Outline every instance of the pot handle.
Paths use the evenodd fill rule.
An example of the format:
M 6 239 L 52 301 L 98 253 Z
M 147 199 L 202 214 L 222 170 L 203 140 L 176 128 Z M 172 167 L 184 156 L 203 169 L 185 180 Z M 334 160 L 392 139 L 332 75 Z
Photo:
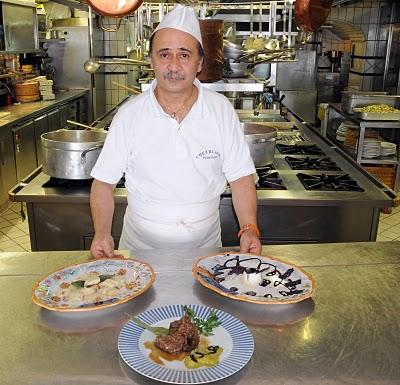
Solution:
M 83 151 L 81 155 L 81 162 L 82 164 L 86 163 L 86 154 L 89 152 L 99 149 L 103 147 L 103 144 L 99 144 L 89 148 Z
M 254 144 L 271 143 L 275 142 L 276 140 L 276 138 L 267 139 L 265 138 L 259 138 L 261 139 L 256 139 L 252 140 L 252 142 L 250 143 Z

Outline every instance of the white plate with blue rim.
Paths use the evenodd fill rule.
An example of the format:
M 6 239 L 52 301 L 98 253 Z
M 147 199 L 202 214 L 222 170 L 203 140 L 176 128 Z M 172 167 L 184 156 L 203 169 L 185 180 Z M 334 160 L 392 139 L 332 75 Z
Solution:
M 185 305 L 195 312 L 197 318 L 206 320 L 213 309 L 221 324 L 213 331 L 213 336 L 206 337 L 213 346 L 219 346 L 224 349 L 216 366 L 192 369 L 186 368 L 183 361 L 168 361 L 164 360 L 162 365 L 153 361 L 150 357 L 151 350 L 146 348 L 148 342 L 155 339 L 155 334 L 138 326 L 133 320 L 129 321 L 122 329 L 118 338 L 118 348 L 120 356 L 127 365 L 135 371 L 146 377 L 162 382 L 176 384 L 198 384 L 207 383 L 223 379 L 232 375 L 241 370 L 251 359 L 254 349 L 254 339 L 248 327 L 237 318 L 223 311 L 200 305 Z M 179 319 L 185 314 L 184 305 L 179 304 L 175 305 L 168 305 L 151 309 L 137 316 L 140 320 L 154 327 L 162 326 L 168 328 L 171 322 Z

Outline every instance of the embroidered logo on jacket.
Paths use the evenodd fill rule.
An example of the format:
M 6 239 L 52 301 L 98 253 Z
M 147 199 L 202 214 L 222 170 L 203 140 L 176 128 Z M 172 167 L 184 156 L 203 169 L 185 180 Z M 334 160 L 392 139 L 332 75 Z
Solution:
M 196 155 L 196 159 L 202 158 L 203 159 L 215 159 L 221 157 L 220 153 L 216 150 L 210 149 L 206 149 L 208 150 L 203 150 L 203 151 Z

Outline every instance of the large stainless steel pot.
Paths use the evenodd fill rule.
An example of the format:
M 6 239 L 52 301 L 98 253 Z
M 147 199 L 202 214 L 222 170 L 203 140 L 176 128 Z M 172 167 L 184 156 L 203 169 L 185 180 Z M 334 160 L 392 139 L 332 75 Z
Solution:
M 98 130 L 60 130 L 47 133 L 41 135 L 41 139 L 43 155 L 43 172 L 52 177 L 67 179 L 91 179 L 90 173 L 99 155 L 105 140 L 107 132 Z
M 259 123 L 253 123 L 250 122 L 246 123 L 241 123 L 243 128 L 246 140 L 249 146 L 251 156 L 253 160 L 256 167 L 260 167 L 265 166 L 272 163 L 274 156 L 275 150 L 275 146 L 277 134 L 277 130 L 273 127 L 269 127 Z

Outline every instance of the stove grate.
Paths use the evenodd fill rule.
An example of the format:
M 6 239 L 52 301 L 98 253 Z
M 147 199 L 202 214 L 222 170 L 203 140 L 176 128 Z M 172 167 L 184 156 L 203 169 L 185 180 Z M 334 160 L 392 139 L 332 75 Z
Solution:
M 300 173 L 298 173 L 297 176 L 303 185 L 307 190 L 339 191 L 365 191 L 358 184 L 355 180 L 354 180 L 347 174 L 336 175 L 318 174 L 311 175 Z
M 293 170 L 314 170 L 337 171 L 342 171 L 340 167 L 332 160 L 328 157 L 321 158 L 299 157 L 294 157 L 286 156 L 285 159 Z

